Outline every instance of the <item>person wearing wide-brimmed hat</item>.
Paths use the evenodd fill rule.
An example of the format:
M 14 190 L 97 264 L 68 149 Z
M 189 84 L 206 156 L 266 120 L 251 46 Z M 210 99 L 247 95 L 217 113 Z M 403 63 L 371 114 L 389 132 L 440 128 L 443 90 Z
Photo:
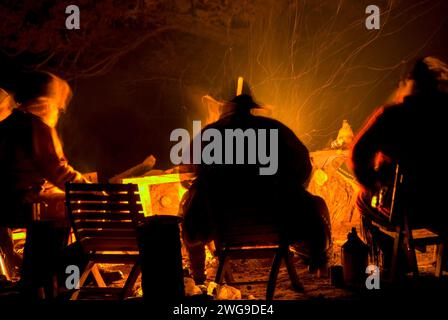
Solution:
M 282 237 L 291 242 L 302 241 L 309 251 L 311 269 L 323 268 L 327 262 L 327 250 L 330 243 L 331 235 L 328 210 L 323 199 L 311 195 L 305 190 L 312 168 L 308 150 L 290 129 L 277 120 L 252 114 L 254 109 L 263 108 L 254 100 L 249 85 L 241 85 L 237 95 L 234 94 L 236 86 L 230 86 L 234 95 L 223 99 L 220 119 L 204 128 L 202 132 L 212 129 L 224 138 L 229 130 L 254 130 L 257 137 L 257 145 L 259 149 L 262 132 L 269 136 L 271 130 L 278 130 L 278 164 L 274 173 L 267 175 L 260 175 L 261 162 L 237 164 L 236 163 L 208 164 L 202 163 L 194 166 L 197 177 L 183 201 L 184 221 L 183 225 L 184 239 L 189 253 L 193 277 L 197 283 L 205 281 L 204 266 L 205 255 L 204 244 L 212 240 L 219 240 L 219 235 L 227 226 L 231 227 L 241 218 L 252 221 L 256 224 L 263 220 L 278 226 Z M 223 147 L 221 159 L 226 159 L 227 150 Z M 246 159 L 250 148 L 247 144 L 244 145 Z M 203 143 L 202 148 L 206 147 L 208 143 Z

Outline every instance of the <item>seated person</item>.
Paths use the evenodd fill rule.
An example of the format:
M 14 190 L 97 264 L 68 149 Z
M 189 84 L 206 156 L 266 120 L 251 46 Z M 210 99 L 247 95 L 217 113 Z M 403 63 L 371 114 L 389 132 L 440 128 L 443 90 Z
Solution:
M 380 108 L 369 120 L 356 139 L 352 151 L 352 164 L 355 175 L 362 187 L 357 203 L 362 216 L 368 239 L 372 240 L 372 232 L 371 223 L 375 222 L 386 227 L 393 227 L 393 223 L 389 220 L 388 204 L 375 208 L 371 205 L 373 196 L 378 194 L 380 188 L 389 186 L 389 191 L 392 186 L 397 163 L 404 177 L 400 192 L 400 206 L 406 210 L 411 226 L 423 226 L 438 232 L 448 230 L 448 216 L 439 209 L 446 190 L 439 186 L 447 180 L 447 172 L 443 167 L 443 158 L 439 150 L 446 144 L 446 110 L 448 106 L 448 66 L 434 57 L 426 57 L 416 63 L 406 80 L 401 83 L 391 104 Z M 385 235 L 376 232 L 375 240 L 384 254 L 384 265 L 389 265 L 391 257 L 393 240 Z
M 278 169 L 273 175 L 261 175 L 259 170 L 262 166 L 259 161 L 255 164 L 201 164 L 193 166 L 197 176 L 185 198 L 183 232 L 185 244 L 189 253 L 193 278 L 198 284 L 205 281 L 204 267 L 205 261 L 204 245 L 208 242 L 214 240 L 219 243 L 219 235 L 226 224 L 230 226 L 241 218 L 252 221 L 256 224 L 267 221 L 278 227 L 281 238 L 289 243 L 300 241 L 306 245 L 309 251 L 311 268 L 316 269 L 326 266 L 327 260 L 326 252 L 331 239 L 328 209 L 323 199 L 309 194 L 305 189 L 312 167 L 308 151 L 291 130 L 278 121 L 269 118 L 252 115 L 251 110 L 259 107 L 252 99 L 249 88 L 245 85 L 241 95 L 225 100 L 224 111 L 218 121 L 205 127 L 203 131 L 213 128 L 220 132 L 224 138 L 225 129 L 254 129 L 259 137 L 258 129 L 278 129 Z M 246 142 L 244 146 L 246 156 L 249 147 Z M 225 159 L 225 147 L 221 158 Z
M 24 75 L 20 81 L 15 95 L 15 99 L 18 105 L 7 118 L 0 122 L 0 202 L 1 208 L 0 223 L 14 225 L 28 225 L 33 218 L 25 215 L 29 210 L 23 210 L 24 204 L 39 203 L 45 203 L 46 209 L 42 211 L 39 220 L 47 223 L 33 226 L 28 230 L 24 261 L 24 281 L 49 278 L 56 267 L 57 257 L 66 242 L 69 221 L 66 216 L 64 201 L 65 197 L 64 190 L 66 182 L 86 182 L 82 175 L 71 167 L 64 155 L 61 143 L 55 128 L 59 117 L 60 112 L 64 111 L 71 96 L 71 91 L 67 82 L 47 72 L 35 72 Z M 26 268 L 27 261 L 35 267 Z M 38 287 L 43 284 L 39 282 Z
M 5 262 L 7 271 L 9 275 L 14 275 L 14 271 L 15 267 L 20 261 L 14 251 L 13 247 L 12 234 L 10 228 L 4 227 L 0 224 L 0 249 L 6 257 Z M 11 114 L 14 104 L 13 98 L 8 92 L 1 88 L 0 89 L 0 122 L 7 118 Z

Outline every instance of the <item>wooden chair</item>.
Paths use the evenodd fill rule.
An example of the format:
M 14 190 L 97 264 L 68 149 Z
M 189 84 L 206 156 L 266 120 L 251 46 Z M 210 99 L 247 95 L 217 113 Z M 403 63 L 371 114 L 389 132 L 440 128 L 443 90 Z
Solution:
M 80 244 L 84 253 L 88 258 L 88 263 L 80 278 L 79 285 L 79 290 L 75 291 L 71 297 L 72 301 L 91 295 L 103 298 L 122 299 L 129 297 L 140 272 L 139 253 L 135 225 L 137 217 L 142 210 L 139 198 L 137 186 L 133 184 L 70 184 L 66 184 L 66 204 L 76 239 Z M 123 288 L 108 288 L 97 267 L 97 263 L 106 263 L 129 264 L 133 266 Z M 98 287 L 87 286 L 86 281 L 91 273 Z
M 215 279 L 215 283 L 222 284 L 224 279 L 227 284 L 237 284 L 242 285 L 247 284 L 266 283 L 266 281 L 235 282 L 231 272 L 229 262 L 233 259 L 252 259 L 273 258 L 272 265 L 267 283 L 266 296 L 266 300 L 272 300 L 274 296 L 278 274 L 282 261 L 284 261 L 291 281 L 292 287 L 298 291 L 303 291 L 303 287 L 298 276 L 292 260 L 292 253 L 289 248 L 289 244 L 281 242 L 278 230 L 275 229 L 272 224 L 253 223 L 258 220 L 248 219 L 246 221 L 240 219 L 234 221 L 233 226 L 221 233 L 219 241 L 216 244 L 219 264 Z
M 436 251 L 436 267 L 435 274 L 437 278 L 443 276 L 443 267 L 446 262 L 445 250 L 448 243 L 448 234 L 437 234 L 433 232 L 426 227 L 422 226 L 412 225 L 407 210 L 401 205 L 400 201 L 402 196 L 404 176 L 400 169 L 399 165 L 396 165 L 395 176 L 392 194 L 390 210 L 390 221 L 394 226 L 394 230 L 375 223 L 373 224 L 380 229 L 380 231 L 393 237 L 394 243 L 391 270 L 391 281 L 397 281 L 399 274 L 399 256 L 400 250 L 404 250 L 408 263 L 411 267 L 414 276 L 419 276 L 419 272 L 416 252 L 416 248 L 426 248 L 426 246 L 434 245 L 437 246 Z

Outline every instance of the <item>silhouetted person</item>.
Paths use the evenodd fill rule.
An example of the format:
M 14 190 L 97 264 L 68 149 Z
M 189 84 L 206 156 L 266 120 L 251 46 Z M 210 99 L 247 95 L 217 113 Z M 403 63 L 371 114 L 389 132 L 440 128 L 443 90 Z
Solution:
M 190 257 L 192 273 L 195 281 L 200 283 L 205 280 L 204 269 L 205 252 L 204 245 L 209 241 L 219 239 L 220 231 L 242 219 L 247 218 L 255 224 L 267 222 L 275 224 L 280 230 L 283 240 L 290 242 L 303 241 L 307 246 L 311 259 L 311 268 L 316 269 L 326 264 L 326 250 L 330 241 L 330 231 L 328 210 L 323 199 L 314 196 L 304 190 L 312 169 L 308 150 L 290 129 L 278 121 L 269 118 L 252 115 L 251 110 L 259 107 L 252 99 L 248 86 L 244 86 L 243 93 L 224 103 L 223 111 L 219 120 L 205 127 L 202 132 L 212 129 L 218 130 L 223 138 L 227 129 L 256 129 L 258 142 L 260 135 L 257 129 L 267 129 L 268 150 L 273 151 L 273 146 L 269 144 L 269 129 L 278 129 L 278 169 L 271 175 L 260 175 L 260 168 L 265 166 L 258 161 L 254 164 L 248 164 L 248 150 L 252 147 L 245 142 L 245 164 L 201 164 L 194 167 L 197 177 L 189 191 L 184 208 L 184 238 Z M 228 150 L 223 149 L 223 160 Z M 232 156 L 235 160 L 235 148 Z M 202 148 L 208 145 L 204 142 Z
M 354 172 L 363 189 L 358 199 L 358 206 L 363 217 L 364 224 L 367 230 L 376 230 L 371 228 L 371 222 L 374 221 L 386 227 L 391 227 L 387 209 L 371 207 L 372 198 L 382 186 L 393 181 L 396 163 L 404 176 L 399 199 L 401 205 L 408 213 L 411 226 L 426 226 L 436 231 L 448 230 L 448 216 L 441 209 L 441 201 L 446 195 L 447 171 L 444 166 L 445 161 L 442 150 L 446 144 L 446 117 L 448 106 L 448 69 L 445 63 L 433 57 L 427 57 L 417 61 L 407 79 L 401 83 L 391 104 L 380 108 L 370 119 L 356 139 L 352 152 L 352 160 Z M 392 239 L 383 234 L 375 233 L 376 235 L 369 233 L 369 237 L 375 237 L 385 255 L 385 260 L 389 263 L 392 246 Z
M 10 229 L 0 223 L 0 248 L 2 252 L 6 257 L 6 267 L 10 275 L 12 275 L 14 271 L 14 267 L 16 264 L 13 260 L 17 260 L 14 251 L 13 246 L 12 233 Z M 0 89 L 0 122 L 7 118 L 11 113 L 14 105 L 14 101 L 12 97 L 8 92 L 1 88 Z
M 51 279 L 56 269 L 60 254 L 67 240 L 69 222 L 66 216 L 64 201 L 65 197 L 64 190 L 66 182 L 86 182 L 81 174 L 72 168 L 68 163 L 64 155 L 61 142 L 55 129 L 60 112 L 64 111 L 71 96 L 71 91 L 66 81 L 46 72 L 32 72 L 24 75 L 20 81 L 14 97 L 19 107 L 14 109 L 10 115 L 0 123 L 0 202 L 1 208 L 0 219 L 2 223 L 29 225 L 24 259 L 23 282 L 26 289 L 31 290 L 44 286 L 51 290 Z M 32 217 L 28 216 L 29 211 L 23 208 L 30 203 L 45 203 L 45 210 L 41 211 L 40 222 L 30 224 Z

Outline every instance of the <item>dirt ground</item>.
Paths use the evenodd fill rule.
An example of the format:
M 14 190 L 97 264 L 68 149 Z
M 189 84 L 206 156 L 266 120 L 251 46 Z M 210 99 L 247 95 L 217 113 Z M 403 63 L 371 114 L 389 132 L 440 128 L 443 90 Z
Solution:
M 286 268 L 283 264 L 279 273 L 274 299 L 279 300 L 307 300 L 320 299 L 351 300 L 359 298 L 359 291 L 337 288 L 331 285 L 331 281 L 329 277 L 319 277 L 315 274 L 310 273 L 301 258 L 297 255 L 294 255 L 294 263 L 299 277 L 304 287 L 304 292 L 297 292 L 292 288 Z M 247 259 L 245 260 L 235 260 L 231 261 L 231 265 L 233 276 L 236 281 L 258 281 L 267 280 L 271 266 L 272 259 Z M 341 246 L 346 240 L 347 233 L 354 227 L 359 227 L 359 219 L 354 218 L 352 223 L 340 224 L 333 233 L 333 245 L 332 265 L 341 264 Z M 417 253 L 419 268 L 423 279 L 428 277 L 433 280 L 435 279 L 433 275 L 435 270 L 434 261 L 434 253 L 435 247 L 429 247 L 426 253 Z M 241 299 L 265 299 L 266 291 L 266 282 L 261 284 L 241 285 L 234 285 L 234 288 L 238 289 Z M 207 285 L 214 280 L 217 267 L 217 259 L 211 259 L 209 256 L 207 264 Z M 129 269 L 125 266 L 121 265 L 103 266 L 109 270 L 121 270 L 126 274 Z M 138 280 L 135 289 L 135 296 L 142 296 L 140 280 Z M 114 283 L 114 285 L 119 286 L 123 284 L 123 280 Z M 184 263 L 187 264 L 187 257 L 184 255 Z M 228 297 L 235 298 L 229 295 Z
M 327 151 L 311 153 L 315 169 L 309 187 L 309 191 L 324 198 L 329 208 L 332 230 L 333 250 L 330 261 L 330 265 L 341 265 L 341 247 L 347 239 L 347 235 L 354 226 L 360 232 L 360 219 L 354 205 L 358 189 L 345 165 L 347 158 L 347 152 Z M 299 257 L 295 256 L 294 260 L 298 275 L 304 287 L 304 292 L 295 292 L 291 286 L 285 266 L 280 269 L 274 299 L 291 300 L 332 299 L 357 299 L 360 293 L 347 289 L 341 289 L 333 287 L 329 277 L 321 278 L 314 274 L 309 273 L 306 266 Z M 236 281 L 252 281 L 267 280 L 271 266 L 271 259 L 263 260 L 237 260 L 231 262 L 233 276 Z M 247 299 L 264 299 L 266 292 L 266 284 L 255 284 L 251 285 L 234 285 L 238 290 L 234 296 L 226 295 L 229 297 Z M 433 274 L 435 269 L 434 262 L 434 247 L 428 247 L 426 253 L 417 253 L 418 262 L 420 271 L 424 278 L 434 279 Z M 129 266 L 121 265 L 102 265 L 103 269 L 110 271 L 120 271 L 124 274 L 124 278 L 111 284 L 115 286 L 122 286 L 129 271 Z M 213 281 L 217 267 L 217 260 L 208 255 L 207 266 L 207 280 L 206 285 Z M 137 297 L 142 295 L 140 279 L 136 284 L 134 292 Z M 183 250 L 184 262 L 184 267 L 188 266 L 188 261 L 185 250 Z M 191 288 L 191 280 L 187 280 Z

